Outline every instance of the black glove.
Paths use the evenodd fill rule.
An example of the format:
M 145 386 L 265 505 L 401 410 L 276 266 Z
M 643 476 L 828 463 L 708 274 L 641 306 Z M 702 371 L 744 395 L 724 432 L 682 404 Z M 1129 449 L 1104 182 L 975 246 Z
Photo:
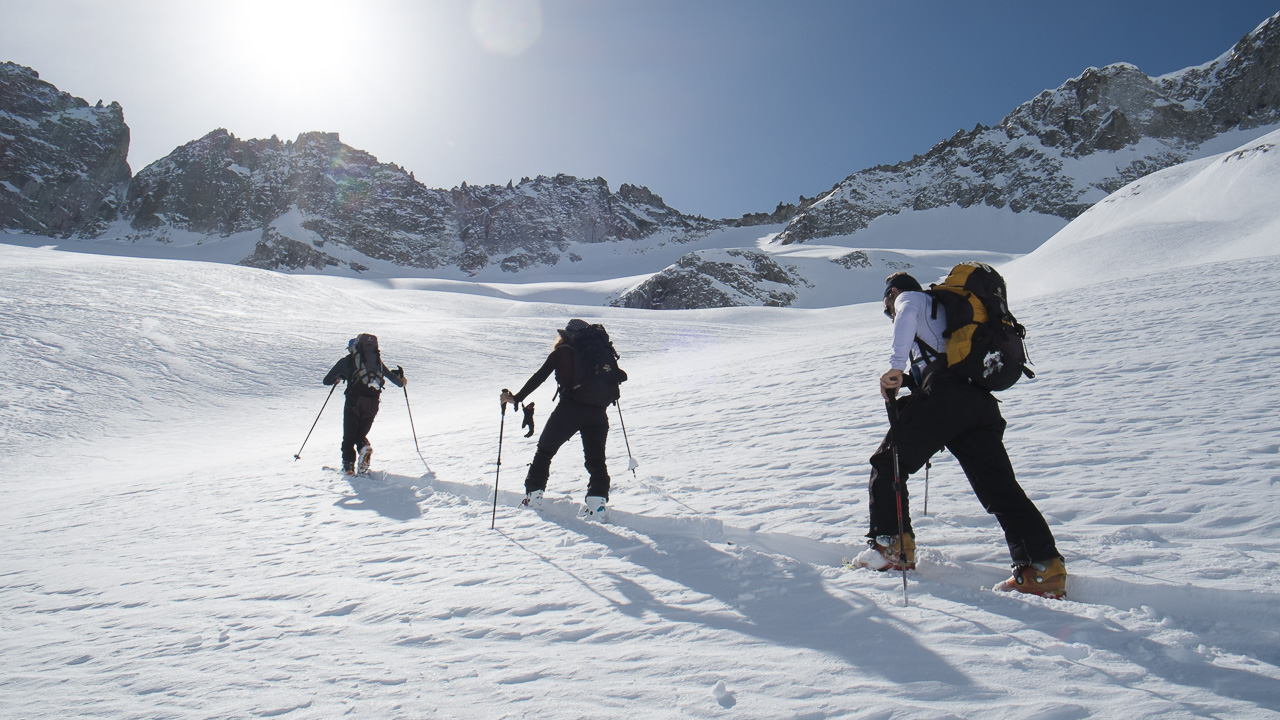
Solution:
M 398 373 L 401 385 L 403 386 L 407 386 L 407 379 L 404 371 L 401 366 L 397 366 L 396 372 Z
M 521 427 L 527 427 L 528 431 L 525 435 L 526 438 L 531 436 L 535 433 L 534 416 L 534 403 L 528 403 L 523 406 L 524 417 Z

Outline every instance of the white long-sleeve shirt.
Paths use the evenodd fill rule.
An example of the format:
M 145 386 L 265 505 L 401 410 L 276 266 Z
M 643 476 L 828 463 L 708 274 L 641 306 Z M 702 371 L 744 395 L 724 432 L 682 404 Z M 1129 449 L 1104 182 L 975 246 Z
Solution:
M 945 353 L 945 340 L 942 335 L 946 328 L 945 308 L 939 305 L 936 319 L 931 317 L 933 301 L 927 293 L 916 291 L 906 291 L 899 294 L 894 303 L 894 319 L 892 347 L 889 362 L 890 369 L 907 371 L 909 363 L 916 363 L 921 370 L 924 365 L 914 339 L 918 337 L 939 353 Z

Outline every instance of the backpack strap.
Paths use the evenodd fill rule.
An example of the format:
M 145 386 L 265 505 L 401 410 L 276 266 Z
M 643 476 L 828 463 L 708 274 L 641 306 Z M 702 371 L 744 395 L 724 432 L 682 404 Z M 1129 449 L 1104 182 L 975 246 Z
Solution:
M 920 350 L 922 358 L 926 360 L 926 364 L 941 358 L 940 354 L 920 337 L 916 336 L 914 341 Z

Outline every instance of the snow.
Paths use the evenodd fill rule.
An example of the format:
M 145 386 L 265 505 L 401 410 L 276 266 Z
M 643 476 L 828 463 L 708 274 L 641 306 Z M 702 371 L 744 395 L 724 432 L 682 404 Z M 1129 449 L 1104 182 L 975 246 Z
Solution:
M 1047 516 L 1072 575 L 1065 602 L 990 593 L 1007 571 L 1002 539 L 949 455 L 935 457 L 923 516 L 924 478 L 912 477 L 920 562 L 904 606 L 900 577 L 839 567 L 863 546 L 867 460 L 886 427 L 875 385 L 890 330 L 877 304 L 652 312 L 484 296 L 435 280 L 285 275 L 211 262 L 92 254 L 0 242 L 0 359 L 9 370 L 0 381 L 0 618 L 0 707 L 6 717 L 780 718 L 1273 717 L 1280 713 L 1280 522 L 1275 518 L 1280 481 L 1280 260 L 1275 193 L 1280 152 L 1253 144 L 1135 182 L 1005 269 L 1039 375 L 1002 394 L 1009 449 L 1023 485 Z M 519 510 L 521 475 L 535 447 L 499 409 L 496 394 L 533 373 L 565 320 L 577 316 L 607 324 L 631 376 L 621 399 L 629 445 L 639 463 L 633 478 L 616 410 L 611 413 L 612 525 L 576 519 L 586 479 L 573 442 L 554 461 L 545 514 Z M 379 334 L 386 363 L 405 366 L 411 385 L 388 391 L 372 434 L 377 474 L 349 481 L 321 466 L 337 464 L 341 401 L 318 382 L 356 332 Z M 547 386 L 534 393 L 541 425 L 553 403 Z
M 979 204 L 965 208 L 954 206 L 879 216 L 853 236 L 823 238 L 822 242 L 864 248 L 938 250 L 977 249 L 993 252 L 1019 254 L 1028 253 L 1067 224 L 1064 219 L 1031 212 L 1018 213 Z
M 1179 165 L 1134 181 L 1090 209 L 1030 255 L 1011 263 L 1007 270 L 1012 287 L 1022 288 L 1021 292 L 1043 292 L 1207 262 L 1274 254 L 1280 246 L 1280 221 L 1273 207 L 1280 182 L 1280 129 L 1245 144 L 1231 152 Z M 1104 244 L 1142 247 L 1121 262 Z

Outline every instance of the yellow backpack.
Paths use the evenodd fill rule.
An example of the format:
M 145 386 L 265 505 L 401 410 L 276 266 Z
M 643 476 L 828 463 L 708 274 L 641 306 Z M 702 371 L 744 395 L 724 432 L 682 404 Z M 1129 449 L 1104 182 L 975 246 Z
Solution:
M 1008 389 L 1023 376 L 1034 377 L 1024 343 L 1025 329 L 1008 310 L 1005 281 L 995 269 L 985 263 L 965 262 L 955 266 L 941 284 L 933 284 L 925 292 L 933 298 L 932 314 L 937 318 L 937 307 L 942 306 L 946 310 L 945 352 L 938 352 L 917 338 L 917 343 L 929 361 L 945 358 L 946 371 L 991 391 Z

